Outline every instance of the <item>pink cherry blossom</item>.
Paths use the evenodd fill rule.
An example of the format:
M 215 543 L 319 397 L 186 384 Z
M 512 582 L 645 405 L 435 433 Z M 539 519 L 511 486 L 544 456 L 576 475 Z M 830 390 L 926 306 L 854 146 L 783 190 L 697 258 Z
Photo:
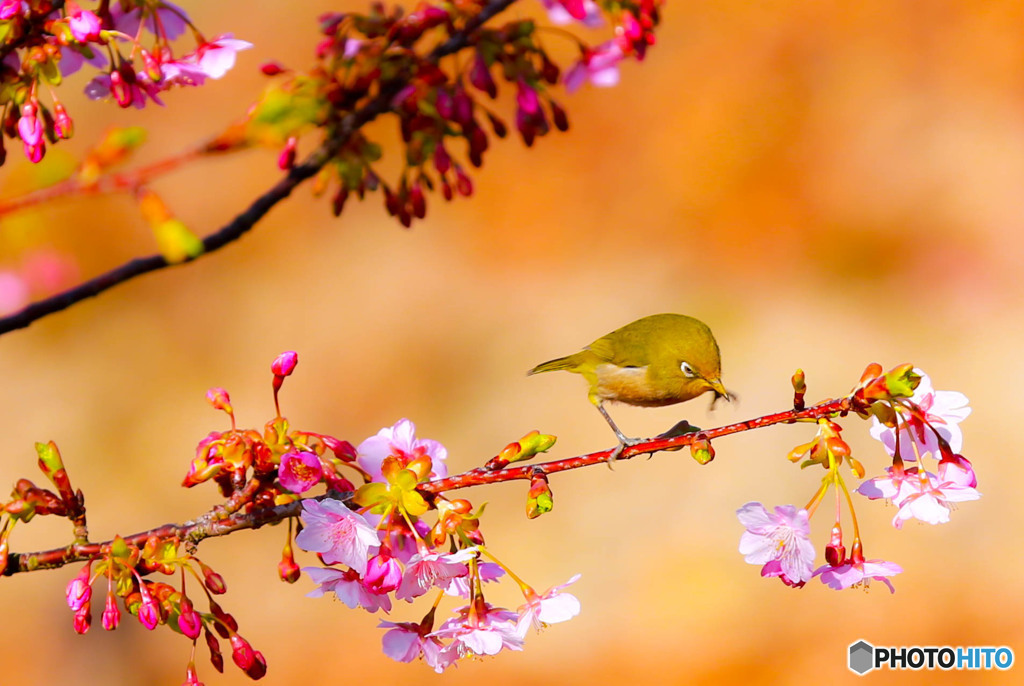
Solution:
M 469 568 L 463 563 L 476 555 L 476 547 L 464 549 L 452 554 L 421 552 L 413 556 L 407 564 L 402 582 L 396 593 L 396 598 L 411 602 L 413 598 L 423 595 L 432 587 L 446 588 L 452 579 L 468 575 Z
M 300 494 L 316 486 L 320 481 L 323 474 L 323 470 L 319 456 L 312 452 L 301 450 L 293 450 L 282 455 L 278 472 L 281 485 L 293 493 Z
M 782 576 L 794 584 L 809 581 L 812 576 L 815 549 L 809 538 L 810 532 L 808 512 L 792 505 L 776 506 L 773 513 L 769 513 L 761 503 L 751 502 L 737 510 L 738 519 L 747 529 L 741 537 L 739 551 L 748 563 L 766 565 L 777 560 L 781 574 L 775 574 L 774 565 L 765 576 Z
M 428 636 L 452 640 L 444 652 L 457 659 L 473 655 L 495 655 L 503 649 L 522 650 L 524 639 L 518 633 L 516 623 L 518 614 L 503 608 L 496 608 L 482 602 L 483 610 L 471 613 L 469 606 L 457 610 L 458 615 L 447 621 L 436 631 Z
M 524 637 L 531 625 L 537 631 L 550 624 L 568 621 L 579 614 L 581 607 L 579 600 L 573 595 L 561 592 L 565 588 L 579 580 L 581 574 L 576 574 L 565 583 L 551 588 L 539 595 L 530 591 L 525 604 L 518 609 L 517 632 Z
M 422 633 L 423 629 L 419 623 L 399 623 L 387 621 L 381 621 L 378 627 L 391 629 L 384 634 L 382 641 L 384 654 L 397 661 L 408 663 L 420 657 L 438 673 L 442 673 L 446 667 L 453 663 L 457 656 L 452 653 L 443 651 L 444 646 L 438 639 Z
M 295 538 L 296 544 L 304 550 L 320 553 L 327 564 L 342 563 L 348 565 L 361 576 L 365 573 L 367 561 L 371 553 L 371 548 L 375 551 L 379 543 L 377 532 L 368 524 L 363 516 L 347 508 L 341 501 L 326 499 L 322 501 L 304 500 L 302 519 L 305 527 Z
M 149 100 L 161 106 L 165 105 L 159 97 L 160 87 L 152 82 L 144 72 L 137 73 L 134 82 L 129 84 L 125 83 L 123 78 L 116 71 L 111 74 L 100 74 L 93 78 L 86 86 L 84 90 L 86 96 L 93 100 L 97 100 L 113 96 L 122 107 L 132 106 L 137 109 L 143 109 Z M 115 76 L 120 83 L 115 88 Z
M 351 609 L 355 609 L 361 607 L 371 613 L 381 609 L 389 613 L 392 607 L 389 595 L 376 594 L 367 589 L 363 584 L 358 574 L 352 570 L 341 570 L 333 568 L 305 567 L 302 569 L 318 587 L 307 593 L 307 597 L 320 597 L 327 593 L 334 593 L 336 597 Z
M 615 41 L 607 41 L 592 50 L 588 50 L 578 62 L 571 66 L 564 76 L 564 84 L 567 92 L 573 92 L 577 90 L 588 80 L 594 85 L 600 87 L 611 87 L 617 85 L 619 81 L 618 63 L 625 57 L 620 46 Z
M 387 537 L 393 556 L 405 566 L 418 552 L 418 539 L 424 539 L 429 535 L 430 525 L 422 519 L 418 519 L 412 523 L 418 536 L 414 534 L 405 527 L 394 527 L 387 533 L 382 532 L 382 536 Z
M 954 454 L 962 450 L 963 435 L 959 425 L 971 412 L 966 395 L 955 391 L 935 391 L 927 374 L 915 368 L 915 372 L 921 376 L 920 382 L 910 400 L 920 407 L 925 419 L 931 427 L 926 426 L 918 419 L 900 413 L 899 434 L 899 456 L 906 461 L 915 461 L 918 455 L 930 454 L 935 460 L 941 457 L 936 431 L 947 443 Z M 881 441 L 890 455 L 896 455 L 897 429 L 887 427 L 872 416 L 872 425 L 869 431 L 871 436 Z
M 604 19 L 597 4 L 591 0 L 570 0 L 564 3 L 557 0 L 540 0 L 547 12 L 549 20 L 556 25 L 566 25 L 577 21 L 590 28 L 596 28 L 604 25 Z M 572 12 L 567 8 L 571 2 Z
M 160 7 L 155 10 L 147 9 L 146 14 L 145 29 L 155 35 L 161 35 L 169 40 L 174 40 L 185 32 L 189 16 L 186 11 L 179 6 L 166 0 L 162 0 Z M 129 36 L 136 36 L 139 31 L 141 10 L 137 8 L 125 13 L 121 8 L 120 3 L 114 3 L 111 10 L 115 28 L 119 31 Z
M 59 64 L 59 70 L 62 76 L 69 76 L 80 70 L 83 64 L 87 63 L 98 69 L 105 69 L 108 63 L 107 57 L 101 52 L 88 46 L 62 46 L 61 51 L 61 56 Z
M 824 584 L 836 590 L 840 590 L 863 584 L 867 586 L 872 579 L 880 581 L 888 586 L 890 592 L 896 591 L 887 577 L 903 572 L 903 569 L 898 564 L 881 560 L 862 560 L 856 561 L 852 559 L 844 564 L 836 567 L 824 565 L 814 571 L 814 576 L 819 576 Z
M 441 444 L 433 440 L 416 438 L 414 423 L 407 419 L 401 419 L 395 425 L 380 430 L 376 435 L 365 440 L 357 447 L 358 463 L 361 467 L 371 474 L 374 481 L 383 481 L 381 466 L 385 458 L 392 456 L 399 457 L 405 465 L 417 458 L 430 457 L 432 464 L 432 477 L 443 478 L 447 476 L 447 468 L 444 461 L 447 457 L 447 451 Z
M 2 0 L 0 3 L 0 20 L 8 20 L 19 14 L 24 15 L 29 9 L 28 3 L 24 0 Z
M 484 583 L 496 581 L 505 575 L 505 571 L 499 564 L 488 562 L 481 562 L 477 564 L 477 572 Z M 453 578 L 444 590 L 446 595 L 463 597 L 468 599 L 470 587 L 470 576 L 465 576 Z
M 235 65 L 237 52 L 254 47 L 251 43 L 233 38 L 233 34 L 228 33 L 217 37 L 199 47 L 195 52 L 183 57 L 180 61 L 186 63 L 191 62 L 195 64 L 205 76 L 214 79 L 220 79 Z
M 892 468 L 886 468 L 887 476 L 867 480 L 858 487 L 857 492 L 871 499 L 886 498 L 899 508 L 892 522 L 896 528 L 901 528 L 906 520 L 915 519 L 932 524 L 948 523 L 952 503 L 979 499 L 981 494 L 969 483 L 976 483 L 970 464 L 965 458 L 960 457 L 963 463 L 950 461 L 940 462 L 938 476 L 925 471 L 923 481 L 917 467 L 898 472 Z
M 99 37 L 102 26 L 100 19 L 96 14 L 90 11 L 79 8 L 69 14 L 68 23 L 71 32 L 75 39 L 80 42 L 96 41 Z

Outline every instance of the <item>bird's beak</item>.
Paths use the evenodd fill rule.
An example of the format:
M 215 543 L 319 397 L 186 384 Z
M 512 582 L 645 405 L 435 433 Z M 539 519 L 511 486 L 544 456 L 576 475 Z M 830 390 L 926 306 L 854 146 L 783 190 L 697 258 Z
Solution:
M 727 401 L 731 401 L 732 397 L 730 393 L 725 388 L 720 379 L 715 379 L 707 380 L 707 382 L 718 398 L 722 398 Z

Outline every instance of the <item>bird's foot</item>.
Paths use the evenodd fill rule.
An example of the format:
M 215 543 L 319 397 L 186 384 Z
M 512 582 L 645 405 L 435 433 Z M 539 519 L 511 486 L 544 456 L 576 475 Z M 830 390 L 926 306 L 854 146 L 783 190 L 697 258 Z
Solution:
M 606 459 L 606 463 L 611 470 L 612 468 L 612 464 L 619 459 L 623 451 L 628 447 L 644 442 L 647 439 L 639 438 L 640 437 L 635 438 L 619 436 L 620 444 L 612 451 Z

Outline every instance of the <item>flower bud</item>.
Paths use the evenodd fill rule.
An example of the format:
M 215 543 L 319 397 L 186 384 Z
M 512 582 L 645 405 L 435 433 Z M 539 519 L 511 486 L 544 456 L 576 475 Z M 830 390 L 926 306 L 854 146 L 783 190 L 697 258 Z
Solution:
M 836 545 L 829 543 L 825 549 L 825 557 L 826 561 L 830 566 L 835 567 L 841 566 L 845 563 L 846 555 L 846 550 L 844 545 Z
M 291 135 L 287 140 L 283 149 L 279 156 L 277 164 L 281 170 L 288 170 L 292 168 L 296 159 L 297 137 Z
M 438 172 L 444 176 L 451 167 L 451 159 L 443 144 L 439 142 L 435 148 L 434 157 L 434 165 Z
M 270 61 L 262 64 L 260 67 L 261 72 L 265 75 L 270 76 L 274 76 L 282 73 L 288 70 L 280 63 L 275 61 Z
M 233 414 L 233 409 L 230 403 L 230 398 L 228 393 L 225 389 L 218 387 L 210 388 L 206 393 L 206 398 L 213 408 L 227 412 L 229 414 Z
M 80 634 L 85 634 L 88 630 L 91 624 L 91 608 L 90 603 L 86 602 L 80 609 L 76 611 L 74 615 L 73 626 L 75 631 Z
M 715 452 L 709 440 L 702 437 L 694 439 L 690 445 L 691 456 L 701 465 L 705 465 L 712 461 L 715 456 Z
M 186 680 L 182 686 L 204 686 L 199 680 L 194 662 L 190 661 L 187 667 Z
M 497 97 L 497 86 L 491 74 L 490 69 L 482 53 L 478 50 L 471 68 L 469 76 L 470 83 L 480 90 L 486 93 L 493 99 Z
M 254 651 L 252 665 L 244 671 L 250 679 L 257 680 L 265 676 L 267 668 L 266 660 L 260 651 Z
M 204 584 L 211 593 L 219 595 L 226 592 L 226 584 L 222 576 L 214 571 L 204 563 L 200 562 L 200 566 L 204 579 Z
M 232 647 L 232 659 L 239 668 L 246 671 L 252 667 L 256 659 L 254 650 L 249 642 L 238 634 L 235 633 L 231 635 L 229 640 Z
M 552 100 L 548 102 L 551 110 L 553 123 L 558 130 L 564 132 L 569 129 L 569 123 L 566 112 L 565 110 Z
M 806 389 L 805 375 L 802 369 L 797 369 L 791 379 L 791 381 L 794 391 L 794 409 L 798 411 L 805 409 L 805 399 Z
M 276 357 L 271 366 L 272 373 L 276 376 L 286 377 L 292 374 L 298 362 L 298 357 L 296 352 L 292 351 L 286 351 Z
M 108 593 L 106 597 L 105 606 L 101 619 L 103 628 L 109 632 L 117 628 L 121 614 L 116 602 L 116 596 L 112 593 Z
M 471 179 L 463 172 L 461 168 L 458 167 L 455 169 L 456 173 L 456 188 L 461 196 L 467 197 L 471 196 L 473 192 L 473 187 Z
M 55 114 L 55 131 L 58 136 L 63 139 L 68 139 L 72 137 L 73 133 L 73 123 L 65 108 L 61 103 L 57 102 L 54 106 Z
M 211 663 L 217 671 L 223 673 L 224 663 L 223 657 L 218 639 L 208 629 L 204 629 L 204 638 L 210 652 L 210 659 Z
M 548 484 L 547 475 L 537 470 L 534 474 L 531 480 L 531 484 L 527 499 L 526 512 L 528 518 L 532 519 L 551 511 L 553 508 L 553 495 Z
M 210 599 L 209 603 L 210 611 L 218 621 L 213 625 L 220 635 L 225 638 L 229 638 L 229 635 L 233 632 L 237 632 L 238 628 L 237 620 L 214 601 Z
M 149 630 L 153 630 L 160 622 L 161 616 L 160 607 L 149 590 L 146 583 L 142 582 L 139 587 L 141 598 L 141 603 L 138 608 L 137 612 L 140 623 Z
M 66 600 L 69 607 L 72 611 L 77 612 L 84 606 L 88 604 L 91 598 L 90 572 L 91 562 L 89 562 L 82 569 L 68 584 L 66 588 Z
M 294 558 L 291 542 L 289 539 L 284 548 L 282 554 L 282 558 L 278 564 L 278 572 L 280 580 L 290 583 L 295 583 L 301 575 L 301 571 Z
M 195 609 L 190 599 L 182 595 L 179 606 L 178 626 L 184 635 L 193 640 L 197 639 L 204 625 L 202 618 Z
M 382 550 L 379 554 L 369 559 L 363 581 L 364 587 L 378 595 L 384 595 L 397 589 L 402 580 L 402 570 L 397 560 L 387 552 Z

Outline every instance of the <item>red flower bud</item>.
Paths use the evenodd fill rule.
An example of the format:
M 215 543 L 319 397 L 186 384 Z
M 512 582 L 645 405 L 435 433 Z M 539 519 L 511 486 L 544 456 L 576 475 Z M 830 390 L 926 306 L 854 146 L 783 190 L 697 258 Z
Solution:
M 153 630 L 160 622 L 161 617 L 160 606 L 155 600 L 144 582 L 140 586 L 140 591 L 142 599 L 141 603 L 138 608 L 138 618 L 141 624 L 149 630 Z
M 102 616 L 102 625 L 105 630 L 110 631 L 114 630 L 118 626 L 120 618 L 120 611 L 117 605 L 114 593 L 108 593 L 106 597 L 105 607 Z
M 80 634 L 85 634 L 88 630 L 91 624 L 91 610 L 90 603 L 86 602 L 80 609 L 75 612 L 73 624 L 75 631 Z
M 280 376 L 285 377 L 291 375 L 298 361 L 297 353 L 293 351 L 286 351 L 277 356 L 271 365 L 271 369 L 275 376 Z
M 197 639 L 204 625 L 201 616 L 195 610 L 192 603 L 188 598 L 183 596 L 180 602 L 180 610 L 178 620 L 178 625 L 184 635 L 193 640 Z
M 256 659 L 255 652 L 250 643 L 238 634 L 235 633 L 231 635 L 229 640 L 232 647 L 232 659 L 239 668 L 246 671 L 252 667 Z
M 260 67 L 261 72 L 268 76 L 275 76 L 288 70 L 278 62 L 274 61 L 263 63 Z
M 218 640 L 207 628 L 204 632 L 204 638 L 210 652 L 210 657 L 211 663 L 217 671 L 223 673 L 224 663 L 223 657 Z

